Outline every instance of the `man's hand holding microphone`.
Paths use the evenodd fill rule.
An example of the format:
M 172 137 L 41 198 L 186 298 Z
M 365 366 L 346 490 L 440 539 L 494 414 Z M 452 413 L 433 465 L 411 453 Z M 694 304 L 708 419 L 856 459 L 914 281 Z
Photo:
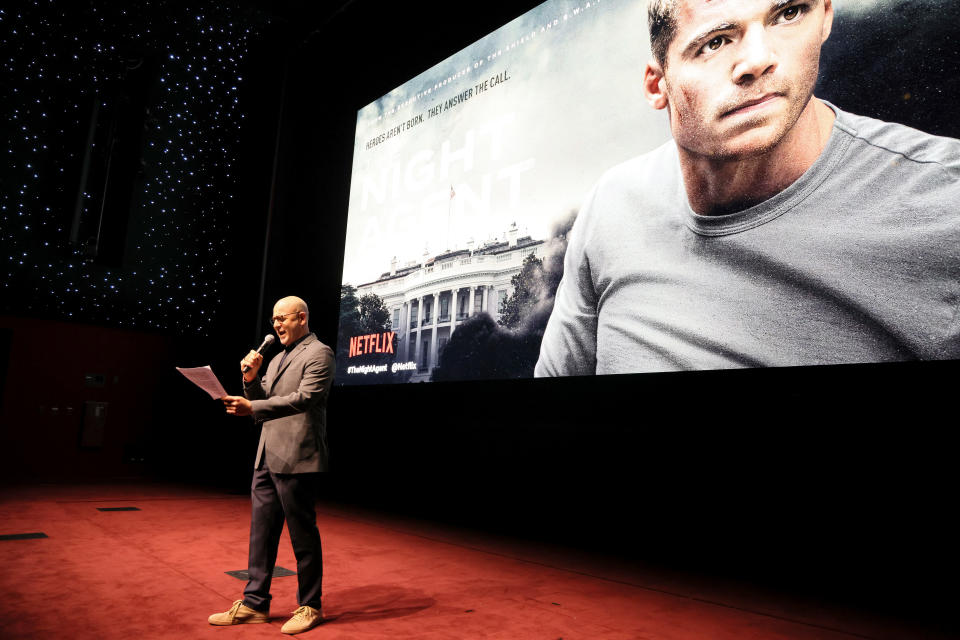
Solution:
M 254 381 L 263 362 L 263 356 L 260 352 L 271 344 L 274 340 L 273 335 L 267 335 L 260 347 L 256 350 L 251 350 L 241 361 L 241 370 L 244 382 L 249 383 Z M 222 400 L 225 406 L 226 412 L 233 415 L 244 416 L 251 415 L 252 411 L 252 406 L 249 400 L 242 396 L 225 396 Z

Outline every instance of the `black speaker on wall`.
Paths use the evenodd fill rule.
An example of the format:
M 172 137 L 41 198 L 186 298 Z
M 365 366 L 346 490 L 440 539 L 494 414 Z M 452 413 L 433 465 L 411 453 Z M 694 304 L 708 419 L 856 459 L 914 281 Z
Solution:
M 70 238 L 71 242 L 87 260 L 110 267 L 122 266 L 135 186 L 142 175 L 145 131 L 150 122 L 148 108 L 151 90 L 156 86 L 159 75 L 159 64 L 151 53 L 130 51 L 118 56 L 113 61 L 111 70 L 93 93 L 89 103 L 88 129 L 82 156 L 82 166 Z

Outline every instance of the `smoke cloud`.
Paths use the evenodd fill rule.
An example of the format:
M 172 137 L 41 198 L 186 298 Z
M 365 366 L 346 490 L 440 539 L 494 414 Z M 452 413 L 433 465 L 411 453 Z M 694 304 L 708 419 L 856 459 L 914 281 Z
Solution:
M 530 288 L 537 301 L 523 318 L 517 328 L 509 329 L 500 325 L 487 313 L 476 314 L 457 328 L 441 354 L 438 369 L 434 372 L 433 380 L 470 380 L 532 377 L 546 325 L 553 308 L 556 291 L 563 274 L 563 263 L 567 245 L 567 236 L 577 216 L 577 210 L 573 210 L 554 224 L 544 244 L 542 254 L 543 268 L 541 276 L 530 280 Z

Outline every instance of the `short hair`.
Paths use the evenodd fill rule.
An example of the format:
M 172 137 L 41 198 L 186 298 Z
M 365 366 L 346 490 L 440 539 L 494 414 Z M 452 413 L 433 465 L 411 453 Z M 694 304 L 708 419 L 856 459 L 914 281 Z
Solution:
M 675 11 L 675 0 L 648 0 L 648 26 L 651 51 L 654 58 L 663 69 L 666 65 L 667 50 L 676 34 L 677 29 Z

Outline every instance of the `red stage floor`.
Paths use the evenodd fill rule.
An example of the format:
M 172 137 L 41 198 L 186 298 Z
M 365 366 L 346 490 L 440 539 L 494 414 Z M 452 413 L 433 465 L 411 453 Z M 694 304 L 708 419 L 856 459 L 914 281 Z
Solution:
M 817 639 L 946 637 L 899 622 L 819 603 L 765 593 L 748 586 L 625 565 L 593 555 L 530 544 L 336 505 L 320 504 L 319 519 L 325 559 L 324 624 L 303 636 L 317 638 L 522 639 Z M 249 499 L 212 490 L 156 484 L 108 486 L 48 486 L 8 489 L 0 493 L 0 535 L 43 532 L 48 538 L 0 541 L 0 638 L 282 638 L 279 629 L 295 606 L 296 578 L 275 578 L 271 624 L 213 628 L 205 622 L 209 614 L 227 609 L 240 595 L 244 583 L 224 572 L 246 568 Z M 285 532 L 277 564 L 290 569 L 297 567 Z M 131 507 L 139 511 L 98 511 L 100 507 Z

